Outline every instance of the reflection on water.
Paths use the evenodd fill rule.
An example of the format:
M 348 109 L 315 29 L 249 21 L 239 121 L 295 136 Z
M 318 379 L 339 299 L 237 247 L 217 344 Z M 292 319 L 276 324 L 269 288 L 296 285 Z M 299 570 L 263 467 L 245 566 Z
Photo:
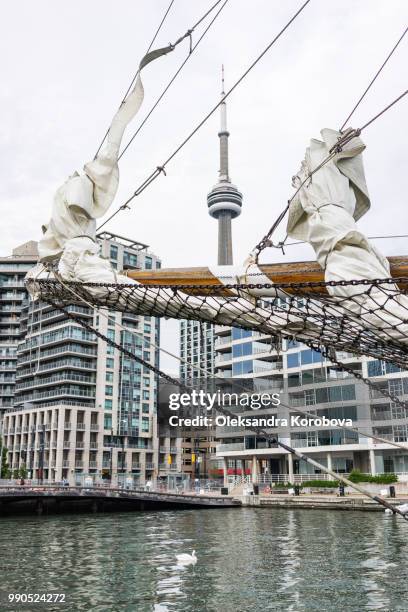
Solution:
M 66 610 L 150 612 L 239 612 L 273 610 L 282 611 L 401 611 L 407 609 L 408 591 L 408 523 L 379 513 L 244 508 L 122 514 L 3 518 L 1 522 L 0 571 L 1 611 L 24 609 L 4 606 L 4 594 L 11 592 L 51 592 L 66 593 L 67 603 Z M 191 553 L 194 548 L 198 558 L 197 565 L 185 566 L 176 564 L 176 554 Z M 62 606 L 48 605 L 34 609 L 61 610 Z

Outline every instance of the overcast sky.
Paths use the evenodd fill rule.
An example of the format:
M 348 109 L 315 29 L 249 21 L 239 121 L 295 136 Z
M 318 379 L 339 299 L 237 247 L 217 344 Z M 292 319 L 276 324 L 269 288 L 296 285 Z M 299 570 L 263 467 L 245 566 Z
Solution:
M 0 170 L 0 197 L 2 216 L 2 237 L 0 255 L 8 255 L 16 244 L 40 237 L 40 225 L 49 218 L 53 193 L 73 171 L 91 159 L 170 0 L 15 0 L 2 2 L 2 33 L 0 44 L 2 71 L 0 138 L 3 152 Z M 291 195 L 291 178 L 299 166 L 309 139 L 325 127 L 338 129 L 403 30 L 408 20 L 408 1 L 402 0 L 313 0 L 228 100 L 231 178 L 244 194 L 243 213 L 233 224 L 234 260 L 238 264 L 265 232 Z M 122 160 L 120 189 L 114 206 L 121 204 L 156 166 L 163 162 L 220 97 L 220 64 L 224 63 L 228 89 L 303 2 L 299 0 L 229 0 L 216 22 Z M 217 223 L 207 215 L 206 194 L 218 178 L 218 112 L 167 167 L 167 177 L 162 176 L 134 201 L 131 211 L 122 212 L 106 229 L 148 244 L 167 266 L 205 265 L 217 262 Z M 360 222 L 360 227 L 367 235 L 408 233 L 406 194 L 406 143 L 408 102 L 406 98 L 364 132 L 366 176 L 373 208 Z M 352 119 L 351 126 L 360 126 L 406 89 L 408 35 Z M 171 54 L 154 62 L 143 73 L 145 100 L 141 110 L 129 128 L 129 137 L 188 51 L 187 40 Z M 175 41 L 207 10 L 214 0 L 176 0 L 156 43 L 159 47 Z M 406 239 L 375 241 L 385 254 L 407 254 Z M 309 247 L 291 247 L 284 258 L 288 261 L 314 258 Z M 165 345 L 175 348 L 175 325 L 165 325 L 162 336 Z M 284 257 L 276 249 L 265 254 L 264 261 L 279 261 Z M 194 35 L 195 41 L 203 30 L 201 26 Z M 178 365 L 164 363 L 174 371 Z

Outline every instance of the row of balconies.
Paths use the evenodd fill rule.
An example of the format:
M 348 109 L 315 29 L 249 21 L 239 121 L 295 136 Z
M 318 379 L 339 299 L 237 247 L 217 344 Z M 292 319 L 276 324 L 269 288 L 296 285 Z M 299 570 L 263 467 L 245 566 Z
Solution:
M 32 380 L 24 383 L 18 382 L 16 385 L 16 391 L 31 388 L 37 388 L 43 386 L 48 386 L 55 383 L 62 382 L 66 382 L 68 383 L 73 382 L 77 382 L 89 384 L 96 384 L 96 381 L 94 377 L 86 376 L 79 374 L 72 373 L 66 372 L 68 373 L 57 374 L 53 376 L 45 378 L 41 378 L 36 380 Z
M 97 356 L 97 349 L 88 346 L 84 346 L 73 344 L 67 344 L 62 346 L 49 349 L 41 350 L 39 356 L 35 350 L 35 352 L 26 356 L 19 355 L 19 364 L 26 363 L 31 361 L 38 362 L 38 359 L 42 360 L 42 359 L 63 353 L 76 353 L 74 354 Z
M 24 352 L 31 351 L 45 345 L 48 345 L 68 340 L 74 340 L 80 342 L 91 343 L 95 343 L 95 339 L 93 335 L 88 332 L 83 331 L 79 328 L 69 327 L 61 328 L 61 331 L 50 331 L 40 336 L 36 336 L 29 340 L 26 340 L 20 344 L 18 348 L 19 352 Z
M 16 444 L 13 447 L 10 443 L 9 447 L 7 444 L 9 452 L 14 452 L 29 451 L 38 450 L 42 448 L 47 449 L 55 449 L 59 447 L 56 439 L 52 441 L 45 441 L 42 445 L 38 440 L 36 444 L 32 443 Z M 86 443 L 82 440 L 77 440 L 73 442 L 68 440 L 64 440 L 62 444 L 63 449 L 69 449 L 73 448 L 80 449 L 84 449 L 87 445 L 90 450 L 96 450 L 100 447 L 97 441 L 90 441 Z
M 31 433 L 37 432 L 48 431 L 51 429 L 58 429 L 58 422 L 52 422 L 51 424 L 49 423 L 42 424 L 17 426 L 13 427 L 12 426 L 7 428 L 5 424 L 4 435 L 10 434 Z M 74 429 L 81 431 L 85 431 L 87 427 L 85 422 L 77 422 Z M 97 432 L 99 431 L 99 424 L 97 423 L 91 422 L 89 426 L 90 431 Z M 69 430 L 72 428 L 71 422 L 64 422 L 64 429 Z
M 46 362 L 38 367 L 17 369 L 16 372 L 17 379 L 37 374 L 39 372 L 50 371 L 54 371 L 59 369 L 68 367 L 68 368 L 92 371 L 96 371 L 96 362 L 84 361 L 77 359 L 61 359 L 59 360 Z
M 29 402 L 47 398 L 65 396 L 80 397 L 84 397 L 95 398 L 95 389 L 84 390 L 80 389 L 76 389 L 61 387 L 62 388 L 57 388 L 50 391 L 35 393 L 31 395 L 25 395 L 17 396 L 16 399 L 19 402 Z

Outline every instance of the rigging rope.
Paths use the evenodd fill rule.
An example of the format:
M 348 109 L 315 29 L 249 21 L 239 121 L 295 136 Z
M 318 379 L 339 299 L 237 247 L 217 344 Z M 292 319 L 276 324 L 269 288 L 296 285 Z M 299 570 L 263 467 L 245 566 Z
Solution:
M 192 131 L 173 152 L 164 163 L 159 166 L 148 176 L 128 199 L 98 227 L 98 231 L 114 218 L 122 210 L 128 209 L 131 201 L 143 192 L 161 173 L 165 173 L 165 168 L 168 164 L 190 140 L 196 133 L 208 120 L 220 106 L 246 77 L 270 49 L 295 20 L 308 4 L 312 0 L 307 0 L 303 4 L 273 39 L 251 64 L 222 98 L 209 112 L 204 118 Z
M 173 5 L 174 1 L 175 0 L 171 0 L 170 4 L 165 12 L 163 17 L 149 45 L 145 54 L 149 53 L 168 15 Z M 140 70 L 139 67 L 132 79 L 130 84 L 127 89 L 122 99 L 120 106 L 124 103 L 135 82 Z M 95 154 L 94 158 L 96 158 L 102 147 L 104 143 L 109 132 L 110 127 L 106 131 L 104 136 Z
M 202 22 L 216 7 L 223 0 L 217 0 L 192 27 L 187 30 L 186 33 L 178 38 L 175 43 L 170 43 L 170 50 L 174 50 L 176 46 L 182 42 L 186 38 L 190 38 L 190 55 L 192 51 L 192 34 L 194 31 Z M 151 42 L 148 49 L 147 54 L 152 46 L 169 12 L 174 0 L 172 0 Z M 127 96 L 131 89 L 140 71 L 140 66 L 133 78 L 121 103 L 122 105 L 125 101 Z M 100 145 L 94 157 L 96 158 L 109 132 L 109 128 L 108 128 Z
M 343 123 L 339 130 L 341 133 L 345 126 L 352 116 L 368 92 L 376 80 L 391 57 L 406 34 L 408 30 L 408 28 L 406 28 L 401 36 L 388 55 L 385 60 L 376 73 L 350 113 Z
M 224 2 L 195 44 L 191 48 L 190 52 L 181 64 L 162 92 L 145 117 L 124 148 L 117 159 L 120 160 L 128 149 L 147 121 L 164 96 L 193 54 L 194 52 L 208 32 L 219 15 L 227 4 L 229 0 L 225 0 Z

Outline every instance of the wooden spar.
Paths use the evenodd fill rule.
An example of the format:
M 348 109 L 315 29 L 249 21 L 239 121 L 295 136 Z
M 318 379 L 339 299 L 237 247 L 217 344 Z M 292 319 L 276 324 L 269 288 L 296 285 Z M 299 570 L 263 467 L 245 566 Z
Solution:
M 193 267 L 189 268 L 171 268 L 155 270 L 128 270 L 122 273 L 144 285 L 164 285 L 175 286 L 188 285 L 193 288 L 185 292 L 198 295 L 208 293 L 222 295 L 229 294 L 225 290 L 221 281 L 206 267 Z M 305 283 L 313 282 L 324 283 L 324 272 L 317 262 L 309 261 L 305 262 L 267 264 L 260 264 L 259 268 L 274 284 L 289 283 Z M 400 256 L 388 257 L 393 278 L 407 278 L 408 284 L 408 257 Z M 255 276 L 249 276 L 241 282 L 256 284 L 260 280 Z M 327 293 L 326 287 L 322 286 L 317 288 L 312 288 L 307 292 Z M 295 293 L 294 289 L 284 289 L 288 293 Z M 200 288 L 204 285 L 209 285 L 211 289 Z M 213 292 L 218 287 L 221 291 Z M 404 290 L 407 288 L 404 282 Z M 197 289 L 193 289 L 196 285 Z

